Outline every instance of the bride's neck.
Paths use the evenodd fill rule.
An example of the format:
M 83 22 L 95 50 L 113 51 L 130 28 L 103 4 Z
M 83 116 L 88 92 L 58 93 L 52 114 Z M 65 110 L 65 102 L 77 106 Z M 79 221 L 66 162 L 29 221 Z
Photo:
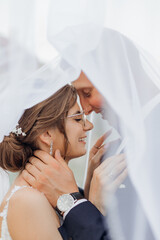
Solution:
M 16 178 L 14 182 L 14 185 L 22 186 L 25 185 L 26 186 L 30 186 L 24 179 L 22 176 L 21 172 Z

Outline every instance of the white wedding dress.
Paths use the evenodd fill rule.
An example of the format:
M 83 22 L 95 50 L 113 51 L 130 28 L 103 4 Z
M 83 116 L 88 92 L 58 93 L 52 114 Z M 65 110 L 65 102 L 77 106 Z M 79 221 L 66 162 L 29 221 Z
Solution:
M 8 229 L 7 218 L 9 203 L 10 200 L 14 193 L 21 189 L 22 189 L 26 187 L 32 188 L 28 186 L 15 186 L 11 192 L 10 196 L 7 198 L 6 203 L 6 204 L 3 210 L 0 214 L 0 218 L 1 217 L 3 218 L 2 222 L 1 231 L 1 236 L 0 240 L 12 240 L 12 238 L 11 237 Z

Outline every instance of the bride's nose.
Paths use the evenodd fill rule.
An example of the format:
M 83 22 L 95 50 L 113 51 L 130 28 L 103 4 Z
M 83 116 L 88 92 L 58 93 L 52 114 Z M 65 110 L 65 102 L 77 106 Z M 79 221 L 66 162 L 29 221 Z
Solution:
M 93 125 L 90 121 L 86 119 L 84 127 L 83 127 L 85 131 L 87 131 L 92 130 L 94 126 Z

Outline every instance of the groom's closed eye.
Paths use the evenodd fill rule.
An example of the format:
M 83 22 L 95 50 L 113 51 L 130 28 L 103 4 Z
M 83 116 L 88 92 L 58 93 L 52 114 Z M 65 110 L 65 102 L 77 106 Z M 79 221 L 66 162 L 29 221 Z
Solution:
M 83 96 L 87 98 L 91 96 L 91 90 L 83 90 L 82 92 Z

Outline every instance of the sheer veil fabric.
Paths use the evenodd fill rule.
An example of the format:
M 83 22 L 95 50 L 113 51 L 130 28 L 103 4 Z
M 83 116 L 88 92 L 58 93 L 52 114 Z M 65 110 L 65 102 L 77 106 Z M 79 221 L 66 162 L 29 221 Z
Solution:
M 28 19 L 27 13 L 30 13 L 33 21 L 24 21 L 23 28 L 18 25 L 19 20 L 16 15 L 16 8 L 12 6 L 12 16 L 15 21 L 13 29 L 22 34 L 11 35 L 10 41 L 5 48 L 9 49 L 8 54 L 9 58 L 5 60 L 10 64 L 2 68 L 1 76 L 3 76 L 0 86 L 1 95 L 0 96 L 0 103 L 3 115 L 0 119 L 0 136 L 1 140 L 14 128 L 24 109 L 32 106 L 48 97 L 65 84 L 77 79 L 82 70 L 105 98 L 109 109 L 114 112 L 118 120 L 119 130 L 121 136 L 126 142 L 124 150 L 127 156 L 128 172 L 128 177 L 125 182 L 127 188 L 118 190 L 112 197 L 110 201 L 106 200 L 108 214 L 106 221 L 110 228 L 111 234 L 113 239 L 135 240 L 139 239 L 143 240 L 160 239 L 160 231 L 159 227 L 160 217 L 160 193 L 159 188 L 160 176 L 159 171 L 160 165 L 159 160 L 160 152 L 159 143 L 160 129 L 159 125 L 160 111 L 160 69 L 156 60 L 145 50 L 132 40 L 132 36 L 124 31 L 120 31 L 109 22 L 109 16 L 105 11 L 105 3 L 112 5 L 110 1 L 83 0 L 71 1 L 62 0 L 57 1 L 51 0 L 48 15 L 48 40 L 58 51 L 60 55 L 39 69 L 39 63 L 34 52 L 34 31 L 29 31 L 28 39 L 30 44 L 26 46 L 26 29 L 34 30 L 34 9 L 36 9 L 36 1 L 30 2 L 24 9 L 18 0 L 15 2 L 19 4 L 19 11 L 25 13 L 23 14 L 24 19 Z M 104 28 L 106 15 L 108 19 L 107 25 L 116 29 Z M 20 65 L 13 63 L 9 59 L 16 59 Z M 108 110 L 105 117 L 110 118 Z M 4 58 L 0 54 L 0 62 Z M 19 51 L 16 51 L 17 47 L 17 42 Z M 140 41 L 137 41 L 144 47 Z M 114 0 L 112 4 L 116 4 Z
M 65 60 L 70 64 L 76 68 L 82 69 L 87 76 L 102 94 L 106 99 L 108 106 L 117 114 L 122 139 L 127 139 L 125 149 L 127 157 L 129 176 L 126 182 L 126 189 L 122 190 L 118 190 L 114 197 L 111 199 L 108 210 L 108 221 L 113 239 L 160 239 L 159 223 L 160 217 L 159 201 L 160 195 L 158 190 L 159 174 L 159 151 L 158 142 L 160 133 L 158 124 L 159 114 L 160 88 L 160 76 L 159 65 L 153 57 L 142 48 L 144 46 L 153 53 L 157 52 L 145 44 L 141 46 L 116 30 L 108 28 L 102 28 L 104 14 L 105 2 L 99 1 L 98 10 L 96 10 L 96 1 L 91 3 L 89 0 L 84 9 L 78 7 L 78 0 L 75 7 L 73 1 L 67 2 L 67 8 L 65 2 L 62 0 L 57 4 L 52 0 L 50 11 L 52 11 L 52 18 L 54 21 L 49 21 L 48 36 L 50 41 L 57 49 Z M 99 10 L 102 6 L 102 10 L 96 23 L 94 16 L 94 9 L 97 13 Z M 120 11 L 121 16 L 125 13 L 126 5 L 122 5 Z M 118 8 L 120 4 L 113 1 L 113 7 Z M 142 11 L 145 1 L 144 1 L 138 5 Z M 142 44 L 140 37 L 134 38 L 133 39 Z M 127 33 L 122 24 L 121 32 Z M 109 13 L 112 18 L 116 17 L 114 13 Z M 111 21 L 106 26 L 114 26 Z M 53 22 L 60 26 L 54 27 Z M 111 6 L 111 1 L 105 1 Z M 145 32 L 146 39 L 149 32 Z M 148 6 L 153 6 L 150 1 Z M 131 12 L 132 8 L 127 5 Z M 106 18 L 110 19 L 106 13 Z M 155 20 L 152 14 L 153 22 Z M 64 6 L 63 10 L 60 6 Z M 121 21 L 122 19 L 115 19 Z M 145 19 L 147 18 L 146 12 Z
M 14 0 L 16 1 L 6 1 L 2 7 L 6 14 L 1 13 L 1 20 L 4 24 L 0 26 L 0 82 L 0 107 L 1 111 L 0 126 L 0 141 L 14 129 L 24 110 L 47 98 L 53 94 L 64 85 L 70 82 L 70 79 L 76 79 L 81 71 L 75 69 L 71 66 L 62 61 L 60 56 L 55 57 L 45 64 L 37 56 L 36 50 L 37 38 L 36 31 L 37 33 L 38 23 L 36 17 L 39 4 L 37 1 Z M 8 174 L 1 169 L 0 170 L 0 201 L 2 200 L 9 186 L 9 181 Z M 46 3 L 41 2 L 42 5 Z

